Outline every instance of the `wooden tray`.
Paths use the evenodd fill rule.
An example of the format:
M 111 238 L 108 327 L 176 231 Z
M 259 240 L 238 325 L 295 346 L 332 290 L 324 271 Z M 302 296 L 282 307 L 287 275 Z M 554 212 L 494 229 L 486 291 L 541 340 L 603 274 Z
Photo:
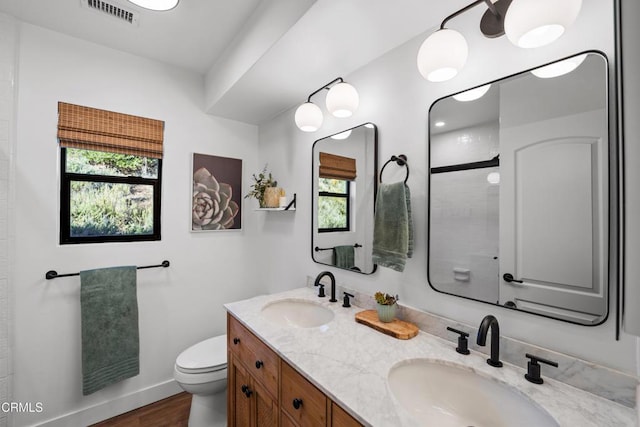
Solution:
M 395 318 L 392 322 L 386 323 L 380 321 L 376 310 L 365 310 L 355 314 L 355 318 L 356 322 L 363 324 L 383 333 L 398 339 L 406 340 L 414 337 L 418 334 L 419 330 L 417 326 L 411 323 L 403 321 Z

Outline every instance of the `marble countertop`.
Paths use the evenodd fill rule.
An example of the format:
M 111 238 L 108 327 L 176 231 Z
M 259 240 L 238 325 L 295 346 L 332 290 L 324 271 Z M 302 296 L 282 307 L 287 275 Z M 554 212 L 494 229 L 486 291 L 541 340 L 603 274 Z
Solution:
M 287 362 L 296 368 L 309 380 L 363 423 L 372 426 L 414 427 L 419 424 L 395 399 L 387 383 L 387 374 L 395 364 L 412 359 L 432 359 L 447 364 L 463 365 L 479 374 L 513 386 L 547 411 L 561 426 L 602 427 L 637 426 L 637 418 L 635 410 L 546 377 L 543 385 L 535 385 L 524 379 L 525 370 L 507 363 L 500 370 L 486 364 L 486 355 L 473 351 L 467 356 L 458 354 L 453 343 L 421 331 L 416 337 L 409 340 L 398 340 L 355 322 L 354 315 L 363 309 L 356 306 L 344 309 L 341 302 L 330 303 L 327 298 L 318 298 L 313 289 L 305 287 L 271 295 L 264 295 L 241 301 L 225 304 L 225 308 L 259 337 Z M 271 322 L 261 315 L 261 309 L 265 304 L 282 299 L 306 300 L 321 304 L 334 312 L 334 320 L 320 327 L 310 328 L 285 327 Z

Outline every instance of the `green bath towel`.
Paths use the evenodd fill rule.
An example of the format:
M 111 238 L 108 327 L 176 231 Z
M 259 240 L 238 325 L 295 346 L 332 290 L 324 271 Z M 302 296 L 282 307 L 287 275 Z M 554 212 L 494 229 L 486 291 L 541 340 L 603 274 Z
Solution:
M 343 245 L 334 247 L 333 252 L 333 264 L 337 267 L 348 269 L 350 269 L 355 266 L 355 262 L 354 245 Z
M 406 259 L 411 257 L 413 253 L 413 226 L 411 216 L 410 192 L 404 181 L 390 184 L 381 183 L 378 190 L 374 223 L 373 258 L 374 263 L 400 272 L 404 270 Z
M 126 266 L 84 271 L 80 271 L 81 285 L 82 370 L 83 376 L 83 395 L 87 395 L 119 381 L 139 374 L 139 339 L 136 282 L 136 266 Z

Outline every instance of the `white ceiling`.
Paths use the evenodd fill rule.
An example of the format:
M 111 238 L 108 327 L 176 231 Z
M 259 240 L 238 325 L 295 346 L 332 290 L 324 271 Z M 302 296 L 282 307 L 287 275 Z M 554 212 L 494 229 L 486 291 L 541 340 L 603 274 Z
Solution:
M 154 12 L 139 8 L 125 0 L 104 0 L 117 6 L 139 13 L 139 26 L 132 25 L 82 6 L 88 0 L 0 0 L 0 11 L 14 16 L 23 21 L 113 48 L 189 69 L 207 77 L 206 93 L 215 92 L 216 96 L 208 100 L 206 108 L 209 113 L 257 125 L 304 100 L 310 93 L 335 77 L 347 75 L 400 44 L 438 25 L 445 16 L 466 5 L 467 0 L 304 0 L 227 0 L 181 0 L 176 8 L 168 12 Z M 228 73 L 233 72 L 233 76 L 225 76 L 224 86 L 216 87 L 216 73 Z M 263 40 L 260 47 L 245 41 L 250 38 Z M 240 66 L 232 61 L 242 56 L 245 62 Z M 258 27 L 260 18 L 261 14 L 267 22 Z
M 26 22 L 130 53 L 175 65 L 202 73 L 206 72 L 239 30 L 261 0 L 182 0 L 176 8 L 169 12 L 154 12 L 136 6 L 125 0 L 105 0 L 107 2 L 138 14 L 139 21 L 137 26 L 122 22 L 113 17 L 83 6 L 82 0 L 0 0 L 0 11 L 14 16 Z

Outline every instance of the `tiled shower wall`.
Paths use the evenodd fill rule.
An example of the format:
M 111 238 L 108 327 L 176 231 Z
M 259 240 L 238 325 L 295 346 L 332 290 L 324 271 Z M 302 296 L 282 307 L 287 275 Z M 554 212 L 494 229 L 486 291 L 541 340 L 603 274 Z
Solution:
M 11 298 L 12 256 L 12 250 L 14 239 L 14 229 L 12 225 L 14 174 L 13 170 L 15 151 L 15 103 L 18 25 L 14 18 L 0 14 L 0 402 L 7 402 L 12 400 L 11 386 L 12 380 L 11 350 L 12 346 L 12 308 L 9 303 Z M 5 427 L 11 425 L 11 414 L 0 410 L 0 427 Z

